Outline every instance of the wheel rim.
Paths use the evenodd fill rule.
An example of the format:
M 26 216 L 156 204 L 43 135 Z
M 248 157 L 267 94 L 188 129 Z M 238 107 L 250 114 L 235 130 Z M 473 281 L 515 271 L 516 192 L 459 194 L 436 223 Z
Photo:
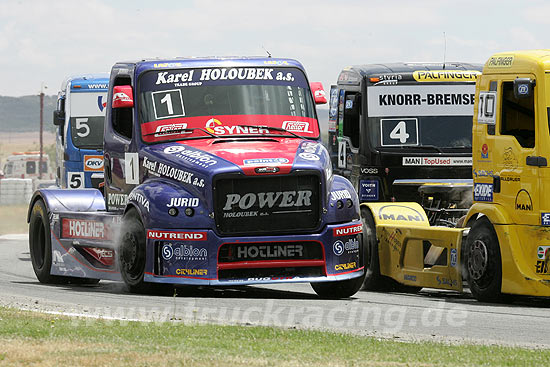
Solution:
M 488 256 L 487 245 L 481 239 L 477 239 L 472 244 L 468 260 L 468 268 L 470 276 L 473 280 L 477 280 L 481 279 L 486 272 L 488 263 Z
M 125 233 L 123 237 L 122 243 L 121 258 L 121 265 L 122 269 L 128 278 L 132 280 L 136 280 L 140 278 L 142 274 L 143 262 L 143 257 L 139 250 L 139 242 L 134 233 Z

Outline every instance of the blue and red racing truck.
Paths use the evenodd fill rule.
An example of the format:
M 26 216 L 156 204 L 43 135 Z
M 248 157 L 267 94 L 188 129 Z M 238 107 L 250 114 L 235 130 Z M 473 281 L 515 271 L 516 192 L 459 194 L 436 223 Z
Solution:
M 35 192 L 29 208 L 30 253 L 35 273 L 41 282 L 93 282 L 99 279 L 122 279 L 132 292 L 148 291 L 156 283 L 202 285 L 236 285 L 291 282 L 309 282 L 320 296 L 331 298 L 348 297 L 357 292 L 364 281 L 363 237 L 358 198 L 348 179 L 333 174 L 329 154 L 321 143 L 315 103 L 327 103 L 320 83 L 309 84 L 302 64 L 292 59 L 258 58 L 193 58 L 163 61 L 153 60 L 118 63 L 112 68 L 106 110 L 104 141 L 105 188 L 103 193 L 96 189 L 78 190 L 45 189 Z
M 58 94 L 57 107 L 53 114 L 53 122 L 57 127 L 56 146 L 57 175 L 56 179 L 58 187 L 74 189 L 97 187 L 103 183 L 103 143 L 104 121 L 109 79 L 108 73 L 78 75 L 67 78 L 62 84 L 61 89 Z

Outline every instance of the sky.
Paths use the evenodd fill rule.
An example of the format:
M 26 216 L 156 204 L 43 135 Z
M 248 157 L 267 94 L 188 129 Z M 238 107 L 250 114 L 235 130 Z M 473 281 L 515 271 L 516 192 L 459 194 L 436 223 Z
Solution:
M 327 92 L 343 67 L 360 64 L 408 61 L 456 61 L 484 63 L 493 52 L 550 47 L 550 2 L 534 0 L 494 1 L 370 0 L 318 1 L 280 0 L 271 2 L 255 0 L 202 0 L 196 1 L 178 0 L 151 1 L 135 0 L 0 0 L 0 96 L 17 96 L 38 94 L 44 84 L 46 94 L 56 94 L 66 76 L 81 73 L 108 72 L 115 62 L 153 57 L 168 58 L 176 56 L 263 56 L 268 51 L 274 57 L 297 58 L 305 67 L 310 81 L 322 81 Z

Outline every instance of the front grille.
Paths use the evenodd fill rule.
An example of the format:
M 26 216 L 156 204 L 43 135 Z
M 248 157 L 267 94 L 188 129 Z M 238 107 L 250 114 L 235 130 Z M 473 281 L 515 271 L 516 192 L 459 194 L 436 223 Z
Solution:
M 214 184 L 215 218 L 217 229 L 221 235 L 291 233 L 311 231 L 319 226 L 321 208 L 320 195 L 320 181 L 319 176 L 312 174 L 293 174 L 295 175 L 264 177 L 251 177 L 237 176 L 217 179 Z
M 297 242 L 267 243 L 234 243 L 224 244 L 220 249 L 218 259 L 218 263 L 227 263 L 243 261 L 281 260 L 323 260 L 323 254 L 320 242 L 305 241 Z

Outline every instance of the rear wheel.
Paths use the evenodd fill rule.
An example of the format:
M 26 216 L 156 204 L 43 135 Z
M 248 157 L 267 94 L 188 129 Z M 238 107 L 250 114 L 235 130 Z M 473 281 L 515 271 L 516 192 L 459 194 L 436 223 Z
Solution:
M 497 236 L 491 224 L 488 219 L 484 217 L 476 221 L 471 228 L 467 238 L 466 264 L 468 275 L 468 283 L 473 296 L 478 300 L 488 302 L 497 302 L 503 299 L 501 291 L 502 273 L 502 267 L 500 249 Z
M 130 209 L 123 217 L 121 234 L 120 235 L 118 256 L 121 275 L 130 292 L 139 293 L 149 292 L 150 288 L 150 284 L 144 282 L 144 277 L 146 257 L 146 239 L 144 226 L 136 209 Z

